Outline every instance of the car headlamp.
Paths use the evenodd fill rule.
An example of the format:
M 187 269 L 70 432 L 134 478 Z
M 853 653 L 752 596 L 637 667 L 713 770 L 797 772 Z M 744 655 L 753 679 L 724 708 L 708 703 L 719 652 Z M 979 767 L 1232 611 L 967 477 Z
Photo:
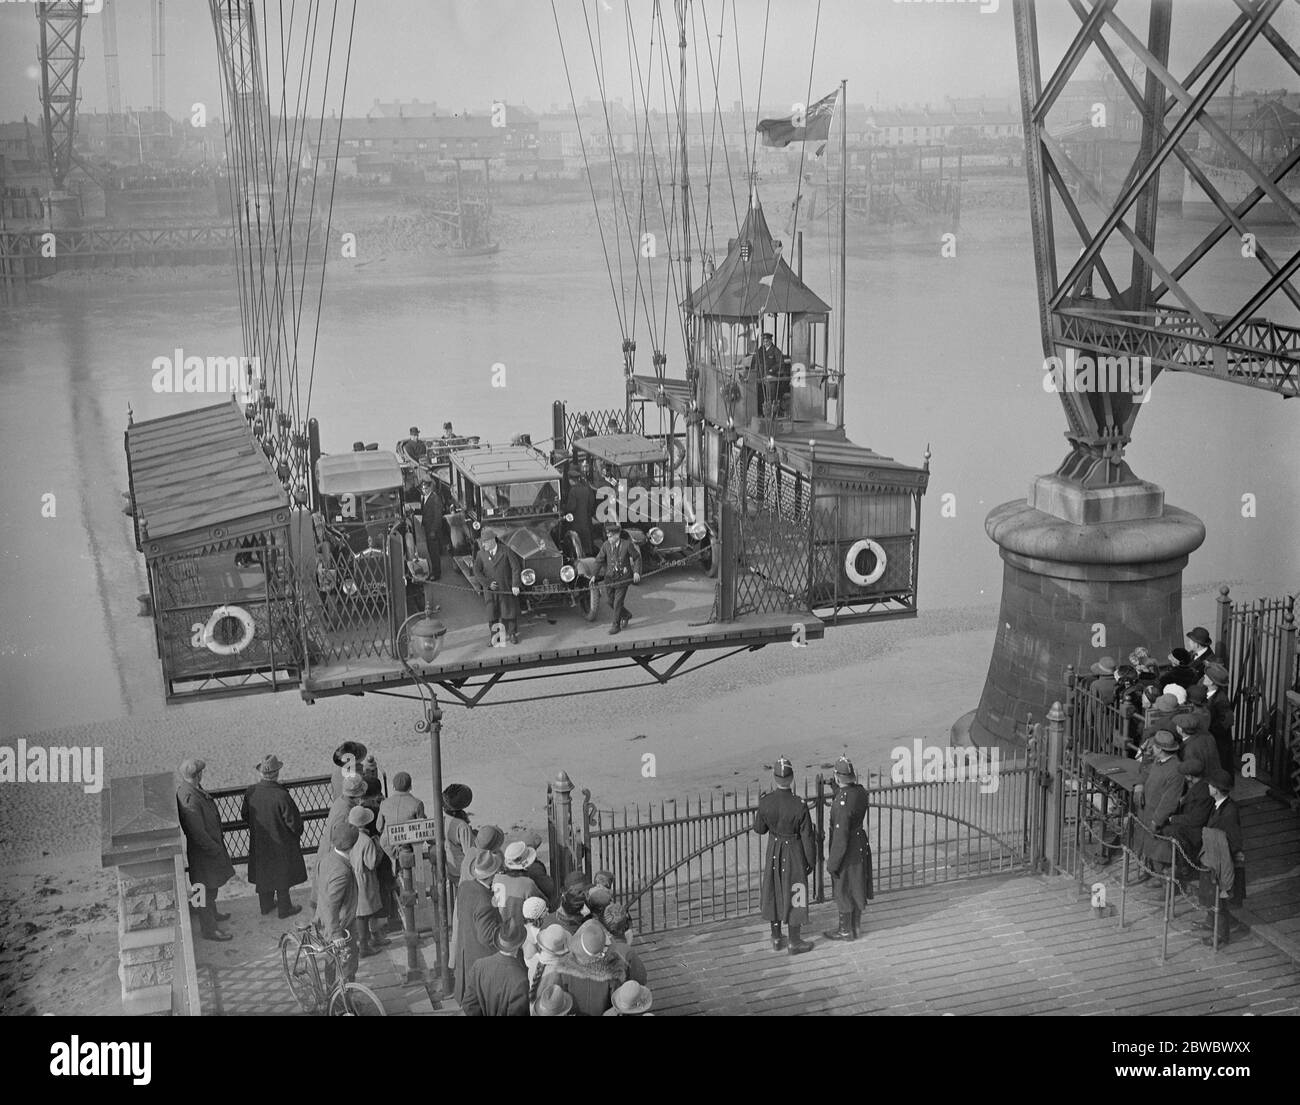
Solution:
M 652 545 L 657 546 L 663 543 L 665 536 L 663 530 L 657 526 L 649 530 L 648 537 Z
M 536 581 L 536 572 L 531 568 L 524 568 L 521 573 L 521 582 L 526 586 L 532 586 Z

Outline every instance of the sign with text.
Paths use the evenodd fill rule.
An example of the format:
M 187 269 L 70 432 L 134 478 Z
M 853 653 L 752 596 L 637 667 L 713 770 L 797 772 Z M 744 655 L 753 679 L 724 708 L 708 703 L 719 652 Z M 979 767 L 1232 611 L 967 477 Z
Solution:
M 389 842 L 393 845 L 412 844 L 435 839 L 436 831 L 436 819 L 424 819 L 394 824 L 389 823 L 386 827 L 386 832 Z

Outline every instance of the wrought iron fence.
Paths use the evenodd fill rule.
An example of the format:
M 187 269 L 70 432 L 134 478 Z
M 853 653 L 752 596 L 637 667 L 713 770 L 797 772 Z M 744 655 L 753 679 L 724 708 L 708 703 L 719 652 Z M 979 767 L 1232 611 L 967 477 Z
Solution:
M 1253 754 L 1259 773 L 1281 788 L 1288 789 L 1291 784 L 1285 728 L 1288 691 L 1300 691 L 1300 649 L 1296 647 L 1295 595 L 1244 602 L 1231 602 L 1227 586 L 1220 587 L 1217 649 L 1229 672 L 1228 696 L 1233 710 L 1233 745 L 1236 755 Z
M 630 411 L 614 409 L 583 411 L 570 411 L 565 406 L 563 426 L 565 443 L 573 441 L 576 437 L 585 436 L 588 430 L 581 422 L 585 418 L 592 434 L 599 435 L 625 433 L 644 434 L 644 411 L 641 404 L 633 404 Z
M 638 931 L 649 932 L 751 915 L 759 910 L 766 839 L 752 832 L 759 794 L 748 791 L 713 794 L 614 811 L 584 803 L 576 855 L 588 873 L 602 868 L 612 872 L 620 894 L 632 908 Z M 1026 757 L 999 764 L 981 778 L 975 749 L 949 750 L 938 778 L 896 783 L 880 774 L 864 777 L 870 804 L 866 826 L 873 851 L 875 890 L 900 890 L 954 879 L 1013 871 L 1031 865 L 1035 854 L 1031 831 L 1037 777 Z M 824 901 L 828 889 L 824 865 L 825 812 L 835 791 L 820 774 L 810 784 L 805 780 L 802 796 L 814 819 L 818 853 L 810 891 L 815 901 Z
M 325 821 L 333 800 L 331 777 L 327 775 L 283 781 L 282 785 L 288 790 L 302 816 L 303 830 L 300 840 L 300 851 L 305 856 L 315 853 L 319 845 Z M 217 806 L 222 825 L 223 840 L 231 860 L 235 864 L 247 863 L 249 850 L 250 825 L 240 816 L 243 798 L 253 783 L 246 786 L 226 788 L 208 791 Z

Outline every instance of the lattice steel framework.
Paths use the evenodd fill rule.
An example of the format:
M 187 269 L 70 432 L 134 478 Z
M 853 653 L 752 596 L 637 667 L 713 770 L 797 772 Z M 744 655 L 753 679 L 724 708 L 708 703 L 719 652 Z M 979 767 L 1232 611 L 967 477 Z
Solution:
M 39 58 L 41 69 L 41 86 L 40 97 L 43 110 L 46 156 L 55 189 L 61 189 L 72 162 L 80 62 L 82 57 L 81 39 L 85 10 L 82 2 L 45 2 L 36 4 L 36 15 L 39 25 Z
M 1068 0 L 1080 27 L 1045 82 L 1040 69 L 1038 15 L 1032 0 L 1014 0 L 1014 14 L 1043 354 L 1063 358 L 1068 348 L 1090 356 L 1150 357 L 1153 379 L 1161 370 L 1192 372 L 1293 397 L 1300 393 L 1300 329 L 1260 315 L 1279 293 L 1300 309 L 1300 293 L 1291 279 L 1300 268 L 1300 250 L 1280 262 L 1252 237 L 1261 278 L 1242 302 L 1209 308 L 1206 293 L 1190 294 L 1189 277 L 1202 274 L 1204 258 L 1227 234 L 1247 235 L 1244 218 L 1265 199 L 1299 231 L 1300 211 L 1278 183 L 1300 163 L 1300 147 L 1269 168 L 1251 159 L 1207 109 L 1249 47 L 1261 39 L 1271 45 L 1293 71 L 1300 75 L 1300 56 L 1270 22 L 1284 0 L 1235 0 L 1236 15 L 1180 81 L 1168 69 L 1173 12 L 1171 0 L 1150 0 L 1145 39 L 1115 14 L 1118 0 Z M 1138 153 L 1116 198 L 1107 199 L 1048 129 L 1048 115 L 1085 56 L 1095 49 L 1142 118 Z M 1133 480 L 1123 458 L 1140 405 L 1127 393 L 1063 393 L 1072 452 L 1057 472 L 1090 487 Z M 1156 218 L 1161 168 L 1180 162 L 1221 217 L 1188 253 L 1156 252 Z M 1210 136 L 1219 153 L 1245 173 L 1255 188 L 1234 206 L 1214 187 L 1186 144 L 1196 126 Z M 1065 274 L 1058 271 L 1057 230 L 1077 235 L 1081 252 Z M 1125 243 L 1131 264 L 1129 284 L 1122 288 L 1102 250 Z M 1119 47 L 1145 69 L 1145 85 L 1140 89 L 1117 55 Z M 1084 219 L 1082 200 L 1101 212 L 1101 221 Z M 1105 286 L 1102 294 L 1092 293 L 1094 276 Z M 1211 295 L 1224 296 L 1221 283 Z

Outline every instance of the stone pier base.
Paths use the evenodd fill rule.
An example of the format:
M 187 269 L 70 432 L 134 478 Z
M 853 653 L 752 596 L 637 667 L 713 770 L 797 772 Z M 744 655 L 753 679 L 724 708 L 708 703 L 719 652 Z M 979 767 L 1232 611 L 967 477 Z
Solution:
M 1019 746 L 1027 718 L 1043 721 L 1053 701 L 1066 701 L 1065 669 L 1068 664 L 1083 673 L 1103 655 L 1123 663 L 1131 649 L 1143 644 L 1160 658 L 1183 641 L 1181 576 L 1189 554 L 1204 542 L 1204 523 L 1189 513 L 1163 504 L 1161 493 L 1156 517 L 1097 522 L 1076 522 L 1042 511 L 1024 499 L 1004 504 L 989 513 L 985 529 L 999 547 L 1004 564 L 1004 581 L 996 642 L 979 707 L 961 737 L 976 745 L 999 745 L 1009 750 Z M 1088 515 L 1070 510 L 1079 519 Z

